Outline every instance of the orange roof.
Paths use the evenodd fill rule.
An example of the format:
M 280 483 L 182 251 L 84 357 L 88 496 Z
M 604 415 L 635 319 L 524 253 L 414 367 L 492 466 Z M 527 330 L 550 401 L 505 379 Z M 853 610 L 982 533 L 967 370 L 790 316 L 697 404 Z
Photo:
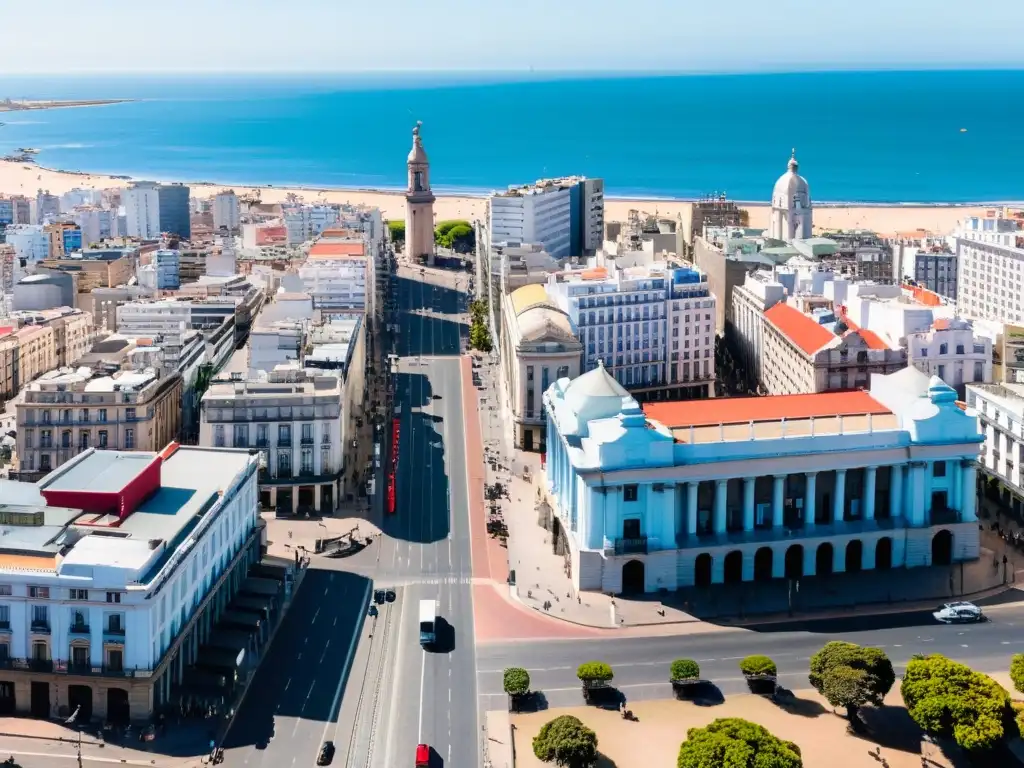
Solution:
M 835 338 L 834 334 L 811 317 L 785 303 L 778 303 L 765 312 L 765 318 L 783 334 L 807 354 L 813 355 Z
M 949 328 L 949 318 L 941 318 L 937 319 L 933 322 L 933 328 L 937 330 L 945 330 Z
M 939 295 L 923 287 L 905 284 L 901 287 L 910 292 L 914 300 L 925 306 L 941 306 L 942 300 Z
M 337 256 L 363 256 L 365 253 L 365 244 L 361 241 L 339 241 L 325 242 L 321 241 L 313 245 L 309 253 L 310 256 L 324 257 Z
M 862 329 L 858 329 L 857 331 L 869 349 L 874 350 L 885 350 L 890 348 L 888 344 L 876 333 L 870 330 Z
M 886 414 L 891 412 L 863 390 L 824 393 L 696 400 L 671 402 L 654 402 L 643 405 L 644 414 L 650 419 L 673 429 L 684 427 L 742 423 L 753 421 L 775 421 L 783 419 L 806 419 L 814 417 L 832 417 L 842 415 Z
M 358 236 L 359 232 L 343 227 L 327 228 L 321 232 L 321 238 L 333 238 Z

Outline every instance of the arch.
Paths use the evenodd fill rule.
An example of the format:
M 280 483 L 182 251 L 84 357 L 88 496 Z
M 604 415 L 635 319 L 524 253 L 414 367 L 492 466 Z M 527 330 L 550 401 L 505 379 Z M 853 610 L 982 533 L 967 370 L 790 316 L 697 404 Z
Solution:
M 789 579 L 798 579 L 803 577 L 804 569 L 804 547 L 798 543 L 788 548 L 785 555 L 785 576 Z
M 761 547 L 756 551 L 754 559 L 754 581 L 768 581 L 772 579 L 773 575 L 773 571 L 774 551 L 769 547 Z
M 816 551 L 815 574 L 819 576 L 829 575 L 833 573 L 834 557 L 834 549 L 831 543 L 825 542 L 818 546 Z
M 75 720 L 76 723 L 84 724 L 89 722 L 92 718 L 93 708 L 93 691 L 91 686 L 78 684 L 68 685 L 68 704 L 69 712 L 73 714 L 78 710 L 78 715 Z
M 953 549 L 953 533 L 947 529 L 942 529 L 936 533 L 932 540 L 931 551 L 932 549 L 932 555 L 931 559 L 932 565 L 949 565 L 952 563 Z
M 622 572 L 622 592 L 626 594 L 643 593 L 645 590 L 645 566 L 642 561 L 633 559 L 627 562 L 623 565 Z
M 862 571 L 863 555 L 863 544 L 860 539 L 855 539 L 848 542 L 845 552 L 845 566 L 844 570 L 849 573 Z
M 739 583 L 743 581 L 743 552 L 736 550 L 727 553 L 724 562 L 724 583 Z
M 875 559 L 875 569 L 880 570 L 889 570 L 892 566 L 892 553 L 893 555 L 892 540 L 890 537 L 882 537 L 876 542 Z
M 712 556 L 708 553 L 702 553 L 696 557 L 694 565 L 694 584 L 699 587 L 708 586 L 712 583 L 712 571 L 713 563 Z
M 107 689 L 107 720 L 116 723 L 126 723 L 130 722 L 130 707 L 128 690 L 112 687 Z

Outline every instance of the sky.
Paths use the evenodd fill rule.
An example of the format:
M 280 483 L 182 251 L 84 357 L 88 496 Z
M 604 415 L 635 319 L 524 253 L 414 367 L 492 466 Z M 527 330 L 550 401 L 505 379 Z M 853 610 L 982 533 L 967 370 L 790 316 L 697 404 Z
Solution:
M 1018 0 L 973 0 L 968 4 L 945 0 L 753 0 L 369 0 L 48 0 L 45 4 L 0 0 L 0 79 L 5 74 L 125 72 L 332 72 L 418 70 L 550 71 L 554 70 L 617 71 L 750 72 L 831 69 L 1024 67 L 1024 19 Z

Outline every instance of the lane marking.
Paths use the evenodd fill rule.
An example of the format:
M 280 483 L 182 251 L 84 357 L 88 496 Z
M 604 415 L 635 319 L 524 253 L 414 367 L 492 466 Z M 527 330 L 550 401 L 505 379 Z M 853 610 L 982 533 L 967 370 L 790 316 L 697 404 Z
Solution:
M 394 738 L 397 730 L 394 725 L 397 717 L 397 708 L 400 697 L 397 689 L 399 676 L 402 669 L 402 661 L 405 645 L 402 630 L 405 625 L 405 608 L 409 601 L 408 590 L 404 590 L 402 596 L 402 606 L 399 615 L 399 625 L 396 633 L 398 645 L 395 662 L 395 674 L 392 679 L 391 700 L 388 722 L 388 736 L 385 747 L 385 766 L 391 766 L 395 764 L 391 759 Z
M 423 743 L 423 708 L 425 688 L 425 676 L 426 654 L 424 650 L 422 653 L 419 705 L 418 722 L 418 743 Z
M 330 710 L 328 714 L 322 735 L 321 742 L 326 741 L 328 732 L 336 717 L 340 716 L 340 702 L 345 680 L 350 669 L 354 653 L 362 635 L 362 624 L 359 633 L 354 632 L 350 643 L 345 662 L 340 672 L 337 686 Z M 365 605 L 370 597 L 372 582 L 367 580 L 362 600 L 359 605 Z M 341 595 L 343 601 L 346 588 Z

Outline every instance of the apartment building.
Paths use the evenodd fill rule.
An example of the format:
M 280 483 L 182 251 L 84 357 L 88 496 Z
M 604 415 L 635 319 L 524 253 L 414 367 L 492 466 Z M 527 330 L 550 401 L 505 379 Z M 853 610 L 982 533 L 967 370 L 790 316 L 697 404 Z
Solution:
M 372 312 L 373 290 L 373 254 L 367 254 L 366 244 L 361 238 L 323 240 L 313 245 L 306 260 L 297 270 L 303 285 L 303 291 L 311 297 L 314 309 L 319 309 L 325 312 Z
M 1024 324 L 1024 233 L 1019 222 L 1007 219 L 971 217 L 965 221 L 955 235 L 958 268 L 957 283 L 957 310 L 964 317 L 1001 323 Z
M 200 446 L 257 449 L 260 455 L 259 492 L 262 506 L 278 510 L 280 514 L 332 513 L 344 494 L 344 424 L 342 379 L 332 375 L 317 375 L 295 367 L 271 371 L 265 380 L 218 380 L 211 384 L 201 401 Z
M 292 205 L 282 207 L 283 224 L 286 230 L 286 244 L 290 246 L 298 245 L 309 241 L 317 237 L 325 230 L 335 225 L 340 217 L 339 207 L 332 205 Z
M 64 367 L 74 365 L 88 350 L 91 344 L 93 332 L 92 316 L 79 310 L 66 307 L 61 307 L 56 309 L 40 311 L 18 311 L 11 318 L 26 327 L 35 326 L 51 327 L 54 332 L 54 343 L 55 367 Z
M 544 179 L 528 185 L 510 186 L 506 191 L 492 193 L 488 202 L 488 231 L 491 243 L 518 246 L 529 244 L 539 245 L 554 258 L 573 256 L 592 255 L 602 246 L 604 227 L 604 193 L 603 180 L 574 176 L 554 179 Z
M 2 326 L 0 330 L 0 404 L 16 395 L 20 389 L 21 384 L 18 339 L 12 326 Z
M 764 339 L 765 313 L 775 305 L 786 300 L 794 291 L 795 274 L 787 273 L 783 274 L 765 271 L 747 273 L 744 284 L 734 286 L 732 293 L 732 323 L 730 327 L 730 339 L 734 341 L 738 354 L 737 367 L 740 374 L 745 377 L 743 383 L 748 390 L 756 390 L 764 379 Z
M 160 184 L 157 188 L 159 228 L 161 232 L 187 240 L 191 238 L 191 225 L 189 200 L 190 196 L 190 188 L 180 183 Z
M 216 231 L 226 231 L 232 233 L 238 231 L 240 224 L 240 206 L 238 197 L 233 190 L 225 190 L 215 195 L 213 201 L 213 226 Z
M 214 650 L 207 643 L 243 586 L 251 566 L 259 561 L 262 528 L 258 515 L 256 489 L 257 459 L 246 452 L 171 445 L 158 452 L 85 451 L 35 483 L 4 483 L 4 547 L 0 557 L 0 656 L 4 661 L 0 708 L 6 713 L 48 719 L 77 711 L 79 723 L 106 722 L 144 726 L 195 693 L 193 667 Z M 262 586 L 279 584 L 279 594 L 268 588 L 246 599 L 257 626 L 283 597 L 283 572 L 279 582 L 264 579 Z M 220 695 L 229 700 L 236 694 L 235 673 L 220 674 Z M 246 642 L 220 655 L 242 658 L 252 648 Z
M 112 288 L 128 284 L 135 274 L 135 261 L 132 249 L 95 249 L 60 257 L 48 257 L 43 261 L 41 266 L 46 269 L 76 274 L 78 293 L 87 293 L 96 288 Z
M 188 330 L 197 330 L 202 332 L 207 344 L 207 357 L 217 370 L 225 363 L 232 353 L 236 343 L 236 310 L 240 303 L 234 296 L 215 299 L 140 301 L 123 304 L 117 307 L 117 333 L 132 337 L 149 337 L 178 334 Z
M 82 249 L 82 235 L 77 223 L 62 221 L 48 224 L 43 227 L 49 239 L 49 258 L 54 259 L 61 258 L 74 251 Z
M 913 276 L 916 284 L 952 301 L 957 301 L 957 286 L 958 258 L 957 254 L 937 247 L 926 250 L 918 250 L 914 256 Z
M 140 182 L 133 182 L 122 194 L 122 203 L 125 209 L 126 217 L 126 224 L 125 233 L 130 237 L 139 238 L 143 240 L 154 240 L 159 239 L 161 232 L 159 185 L 153 182 Z
M 182 377 L 178 373 L 162 376 L 154 369 L 119 371 L 111 375 L 83 367 L 77 369 L 65 368 L 50 371 L 25 387 L 24 401 L 17 404 L 18 450 L 21 473 L 47 473 L 92 447 L 125 451 L 152 451 L 177 439 L 181 422 Z
M 965 396 L 966 387 L 971 384 L 990 384 L 993 380 L 993 348 L 992 339 L 976 332 L 971 322 L 958 318 L 935 320 L 930 328 L 909 334 L 906 338 L 908 362 L 926 374 L 937 376 L 956 391 L 962 400 Z
M 47 224 L 55 220 L 60 216 L 61 210 L 59 197 L 39 188 L 35 200 L 36 224 L 43 225 Z
M 91 205 L 76 207 L 74 211 L 75 220 L 81 231 L 82 248 L 89 248 L 108 238 L 117 237 L 120 233 L 118 227 L 118 219 L 117 212 L 112 210 Z
M 1011 383 L 1007 384 L 968 384 L 966 388 L 966 402 L 968 407 L 977 411 L 986 438 L 978 463 L 984 479 L 983 489 L 990 498 L 998 499 L 999 503 L 1016 515 L 1024 514 L 1024 476 L 1021 471 L 1024 466 L 1024 385 Z
M 41 225 L 20 224 L 7 227 L 5 234 L 6 242 L 14 248 L 16 257 L 28 267 L 33 267 L 39 264 L 50 256 L 50 237 Z
M 56 367 L 56 334 L 54 328 L 47 326 L 39 326 L 33 325 L 21 328 L 14 333 L 18 346 L 18 368 L 21 386 Z

